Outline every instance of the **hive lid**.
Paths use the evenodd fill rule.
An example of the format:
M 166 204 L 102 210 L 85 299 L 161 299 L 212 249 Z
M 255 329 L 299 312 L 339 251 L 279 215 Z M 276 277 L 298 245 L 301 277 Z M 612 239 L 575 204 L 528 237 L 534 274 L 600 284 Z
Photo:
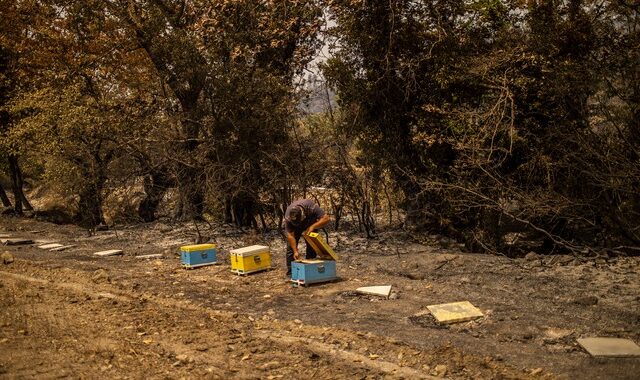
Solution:
M 358 293 L 372 295 L 376 295 L 386 297 L 388 298 L 391 292 L 391 285 L 385 285 L 383 286 L 375 286 L 361 287 L 356 289 L 357 294 Z
M 629 357 L 640 356 L 640 347 L 632 341 L 627 339 L 603 337 L 592 337 L 588 338 L 577 339 L 578 344 L 584 348 L 589 354 L 595 357 Z
M 258 245 L 251 245 L 253 246 L 249 246 L 232 250 L 229 252 L 233 255 L 246 256 L 256 255 L 254 254 L 262 253 L 266 251 L 270 251 L 268 246 Z
M 322 238 L 318 233 L 312 232 L 308 234 L 303 235 L 308 244 L 311 246 L 321 259 L 330 260 L 339 260 L 338 255 L 334 251 Z
M 475 319 L 483 316 L 482 312 L 468 301 L 426 306 L 427 308 L 439 323 L 444 324 L 467 321 Z
M 112 249 L 114 250 L 110 250 L 95 252 L 94 255 L 97 256 L 105 257 L 110 256 L 122 255 L 123 253 L 123 251 L 118 249 Z
M 182 251 L 186 251 L 187 252 L 205 250 L 211 249 L 215 249 L 216 248 L 215 244 L 198 244 L 194 245 L 191 245 L 183 246 L 179 249 Z

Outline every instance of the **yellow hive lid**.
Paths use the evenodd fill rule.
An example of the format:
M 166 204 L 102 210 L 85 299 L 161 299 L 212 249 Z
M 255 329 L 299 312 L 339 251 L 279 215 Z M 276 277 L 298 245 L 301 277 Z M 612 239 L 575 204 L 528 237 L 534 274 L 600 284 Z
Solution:
M 314 250 L 319 256 L 319 258 L 327 260 L 339 260 L 338 255 L 334 251 L 322 238 L 318 233 L 312 232 L 306 235 L 303 235 L 308 244 L 310 244 Z
M 229 252 L 233 255 L 246 256 L 256 255 L 254 254 L 262 253 L 266 251 L 270 251 L 268 246 L 258 245 L 251 245 L 253 246 L 249 246 L 232 250 Z
M 194 251 L 206 250 L 210 249 L 214 249 L 216 248 L 215 244 L 197 244 L 193 245 L 189 245 L 180 247 L 180 250 L 183 251 L 189 252 Z

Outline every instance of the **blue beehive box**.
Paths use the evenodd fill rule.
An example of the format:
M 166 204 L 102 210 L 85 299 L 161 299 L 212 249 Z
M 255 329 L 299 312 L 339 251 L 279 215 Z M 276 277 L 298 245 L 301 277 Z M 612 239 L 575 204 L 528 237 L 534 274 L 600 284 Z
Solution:
M 292 262 L 291 282 L 292 281 L 294 285 L 304 285 L 331 281 L 337 279 L 336 270 L 336 262 L 332 260 L 301 260 Z
M 198 244 L 194 245 L 183 246 L 180 248 L 181 254 L 181 263 L 184 268 L 193 268 L 203 266 L 217 264 L 217 254 L 215 244 Z

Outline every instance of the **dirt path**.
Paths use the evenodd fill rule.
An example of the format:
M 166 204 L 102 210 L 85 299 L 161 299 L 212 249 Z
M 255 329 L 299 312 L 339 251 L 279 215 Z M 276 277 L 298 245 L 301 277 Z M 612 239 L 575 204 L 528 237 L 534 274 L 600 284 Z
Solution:
M 171 378 L 429 378 L 437 375 L 452 378 L 638 378 L 640 359 L 594 360 L 577 347 L 574 339 L 584 336 L 618 336 L 640 341 L 639 258 L 620 258 L 594 262 L 575 262 L 565 258 L 543 258 L 529 261 L 460 253 L 410 241 L 398 234 L 370 243 L 352 236 L 334 235 L 334 242 L 344 259 L 338 264 L 342 281 L 305 288 L 291 288 L 280 269 L 240 278 L 230 273 L 226 264 L 189 271 L 181 269 L 174 253 L 180 244 L 188 242 L 192 232 L 180 226 L 151 225 L 88 237 L 74 226 L 57 226 L 21 219 L 0 219 L 0 230 L 27 237 L 77 244 L 72 250 L 55 253 L 28 246 L 3 248 L 16 256 L 16 261 L 0 268 L 0 378 L 44 377 Z M 427 304 L 469 300 L 487 315 L 483 320 L 441 327 L 428 316 L 416 316 Z M 275 238 L 240 235 L 228 229 L 212 232 L 222 250 L 262 241 L 273 247 L 275 265 L 282 265 L 282 242 Z M 394 299 L 386 300 L 353 294 L 356 286 L 393 284 Z M 105 248 L 125 249 L 123 257 L 94 258 L 91 252 Z M 162 260 L 137 260 L 134 255 L 163 252 Z

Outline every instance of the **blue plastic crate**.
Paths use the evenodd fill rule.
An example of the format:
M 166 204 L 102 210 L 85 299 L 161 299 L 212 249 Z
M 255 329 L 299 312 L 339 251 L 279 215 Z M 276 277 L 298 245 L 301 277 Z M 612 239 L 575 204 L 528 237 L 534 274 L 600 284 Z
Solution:
M 291 280 L 294 284 L 301 285 L 331 281 L 337 279 L 336 268 L 336 262 L 332 260 L 302 260 L 292 262 Z

